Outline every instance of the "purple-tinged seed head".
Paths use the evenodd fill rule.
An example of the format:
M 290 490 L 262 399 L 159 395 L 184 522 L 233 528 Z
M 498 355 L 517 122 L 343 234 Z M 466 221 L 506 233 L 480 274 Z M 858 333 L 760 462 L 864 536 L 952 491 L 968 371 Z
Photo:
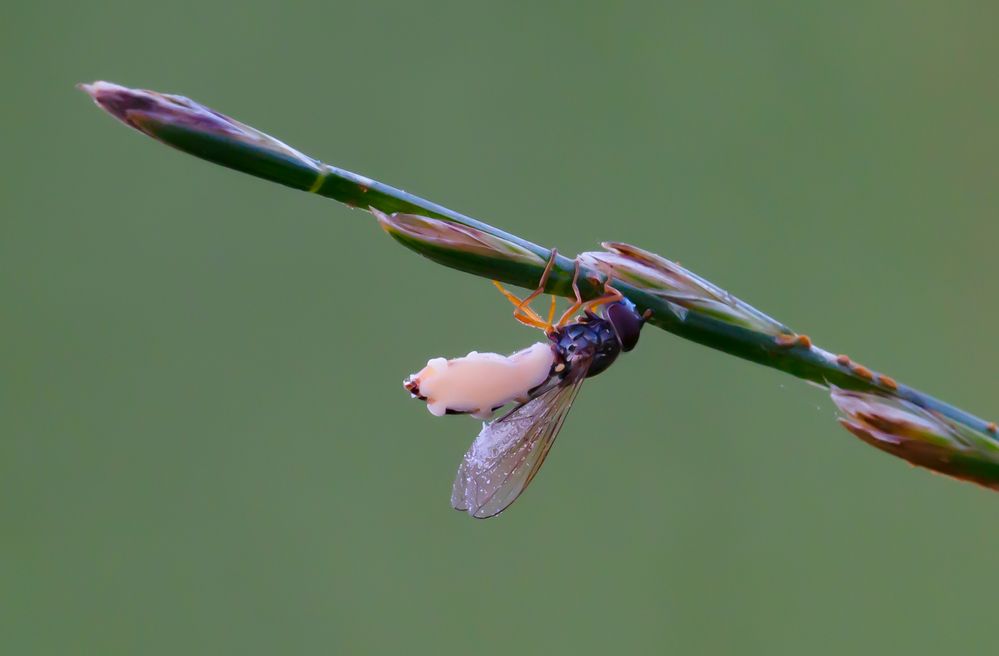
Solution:
M 169 145 L 189 150 L 175 140 L 177 131 L 196 134 L 248 145 L 284 158 L 295 160 L 318 173 L 320 167 L 318 162 L 284 143 L 268 135 L 186 97 L 147 90 L 130 88 L 104 81 L 97 81 L 89 84 L 80 84 L 76 86 L 89 95 L 98 106 L 125 124 Z M 193 154 L 205 156 L 199 152 Z

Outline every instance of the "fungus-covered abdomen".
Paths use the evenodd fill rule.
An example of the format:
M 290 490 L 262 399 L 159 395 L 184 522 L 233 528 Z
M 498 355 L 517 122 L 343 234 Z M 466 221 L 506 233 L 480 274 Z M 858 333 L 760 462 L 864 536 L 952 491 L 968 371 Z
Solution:
M 479 418 L 486 419 L 495 408 L 517 400 L 526 400 L 529 391 L 547 380 L 555 360 L 553 348 L 549 343 L 537 343 L 528 348 L 508 356 L 492 353 L 471 352 L 466 356 L 454 359 L 436 358 L 429 360 L 426 367 L 409 377 L 404 384 L 414 395 L 426 399 L 430 413 L 439 416 L 449 411 L 470 413 Z

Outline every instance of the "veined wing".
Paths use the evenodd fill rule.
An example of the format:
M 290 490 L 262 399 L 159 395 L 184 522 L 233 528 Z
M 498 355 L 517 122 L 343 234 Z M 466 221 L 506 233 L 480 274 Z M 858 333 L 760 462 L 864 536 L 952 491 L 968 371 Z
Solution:
M 487 518 L 497 515 L 513 503 L 529 484 L 542 465 L 559 431 L 585 377 L 590 363 L 576 363 L 566 379 L 527 402 L 518 406 L 505 415 L 485 425 L 461 461 L 453 486 L 451 502 L 455 509 L 465 511 L 475 518 Z

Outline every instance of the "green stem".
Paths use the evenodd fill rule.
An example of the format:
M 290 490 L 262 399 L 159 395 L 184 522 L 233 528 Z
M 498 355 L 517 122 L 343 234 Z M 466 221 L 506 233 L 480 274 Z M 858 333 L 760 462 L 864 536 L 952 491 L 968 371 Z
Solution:
M 404 213 L 434 218 L 467 226 L 513 243 L 539 256 L 541 262 L 548 260 L 550 250 L 433 202 L 360 175 L 307 157 L 262 133 L 217 114 L 185 98 L 129 89 L 103 83 L 83 87 L 102 107 L 126 123 L 163 142 L 197 157 L 291 187 L 325 196 L 355 208 L 374 208 L 387 214 Z M 615 279 L 615 286 L 642 311 L 650 310 L 649 323 L 684 338 L 721 351 L 820 384 L 903 399 L 995 439 L 994 425 L 906 385 L 895 385 L 854 366 L 838 362 L 828 351 L 805 345 L 785 346 L 772 335 L 739 326 L 696 311 L 679 313 L 660 296 Z M 531 264 L 483 266 L 480 259 L 474 267 L 452 259 L 447 265 L 525 288 L 534 288 L 544 266 Z M 575 260 L 558 255 L 545 291 L 562 296 L 572 296 L 571 284 Z M 602 292 L 600 284 L 583 276 L 580 287 L 585 298 L 593 298 Z M 170 102 L 150 109 L 150 100 L 166 99 Z

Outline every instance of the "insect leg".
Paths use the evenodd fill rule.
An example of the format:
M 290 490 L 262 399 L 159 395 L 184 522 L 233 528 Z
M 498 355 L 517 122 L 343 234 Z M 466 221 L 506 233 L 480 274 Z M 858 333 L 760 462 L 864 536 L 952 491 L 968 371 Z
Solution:
M 503 295 L 515 306 L 514 313 L 514 318 L 518 321 L 526 325 L 537 328 L 546 329 L 547 325 L 543 319 L 529 306 L 525 306 L 523 300 L 508 291 L 497 281 L 493 280 L 492 282 Z
M 622 300 L 624 298 L 620 291 L 619 291 L 610 285 L 610 278 L 604 283 L 605 294 L 584 304 L 583 309 L 586 310 L 594 310 L 600 306 L 609 303 Z
M 557 254 L 557 250 L 553 248 L 549 259 L 542 274 L 537 288 L 529 295 L 522 300 L 518 310 L 529 305 L 533 299 L 543 293 L 552 269 L 554 265 Z
M 572 282 L 572 287 L 575 297 L 575 301 L 562 315 L 556 325 L 556 327 L 561 328 L 568 324 L 577 311 L 583 306 L 582 298 L 578 286 L 578 277 L 580 269 L 580 265 L 578 260 L 575 261 L 574 272 Z
M 548 331 L 551 327 L 551 322 L 546 322 L 530 307 L 530 303 L 543 292 L 557 256 L 557 250 L 553 248 L 551 254 L 540 279 L 537 289 L 522 300 L 505 290 L 498 281 L 493 279 L 493 283 L 508 300 L 515 305 L 514 317 L 522 323 Z

